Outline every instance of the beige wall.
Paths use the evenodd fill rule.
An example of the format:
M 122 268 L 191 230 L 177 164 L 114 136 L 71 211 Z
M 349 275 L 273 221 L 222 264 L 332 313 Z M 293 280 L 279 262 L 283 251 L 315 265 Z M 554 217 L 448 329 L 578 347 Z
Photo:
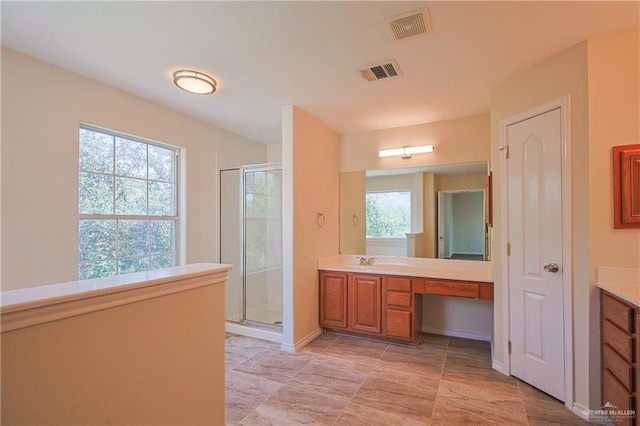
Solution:
M 640 139 L 640 53 L 640 34 L 637 30 L 588 39 L 589 151 L 589 289 L 591 312 L 589 326 L 590 345 L 589 349 L 590 395 L 591 407 L 600 407 L 600 395 L 599 298 L 595 287 L 597 266 L 640 267 L 640 230 L 613 229 L 612 202 L 612 146 L 639 143 Z
M 270 163 L 281 163 L 282 161 L 282 144 L 270 144 L 272 145 L 267 145 L 267 162 Z
M 635 143 L 640 139 L 639 123 L 638 48 L 638 31 L 593 38 L 577 45 L 529 69 L 492 91 L 492 159 L 495 183 L 501 180 L 497 166 L 500 156 L 499 146 L 500 120 L 517 114 L 568 94 L 570 98 L 572 149 L 572 172 L 573 292 L 574 384 L 575 402 L 585 407 L 596 408 L 600 406 L 600 373 L 598 296 L 595 287 L 595 270 L 598 265 L 640 267 L 640 244 L 639 231 L 613 230 L 611 215 L 611 145 Z M 502 298 L 504 282 L 499 265 L 506 260 L 499 249 L 505 243 L 499 227 L 494 228 L 494 252 L 496 291 L 496 301 Z M 501 363 L 505 332 L 502 328 L 503 314 L 501 304 L 495 303 L 495 356 Z M 500 224 L 502 220 L 499 207 L 501 202 L 499 191 L 494 191 L 494 223 Z
M 639 91 L 640 72 L 639 61 L 640 37 L 638 31 L 607 35 L 588 40 L 588 56 L 589 78 L 588 86 L 589 102 L 589 183 L 590 201 L 589 206 L 590 218 L 590 277 L 593 284 L 597 266 L 611 266 L 640 267 L 640 230 L 613 230 L 612 199 L 612 147 L 618 145 L 635 144 L 640 143 L 640 112 Z
M 340 146 L 340 171 L 370 170 L 481 161 L 488 161 L 490 157 L 490 120 L 489 113 L 450 120 L 411 126 L 366 132 L 341 135 Z M 378 150 L 408 146 L 427 145 L 432 143 L 435 147 L 435 153 L 416 155 L 409 159 L 403 159 L 399 157 L 378 158 L 377 154 Z
M 437 176 L 437 191 L 451 190 L 474 189 L 484 189 L 487 182 L 487 174 L 482 174 L 480 175 L 445 176 Z
M 187 190 L 181 193 L 188 207 L 183 218 L 186 228 L 186 262 L 216 261 L 218 254 L 216 161 L 219 156 L 235 163 L 260 163 L 266 160 L 266 146 L 137 97 L 3 47 L 2 57 L 2 286 L 4 290 L 75 280 L 77 276 L 78 251 L 77 246 L 78 212 L 77 184 L 78 166 L 78 125 L 83 122 L 185 148 L 186 155 L 183 180 Z M 171 82 L 167 81 L 168 90 L 173 90 Z M 207 101 L 215 104 L 215 98 Z
M 340 220 L 339 224 L 340 228 L 340 254 L 366 254 L 366 211 L 365 206 L 366 176 L 364 171 L 355 171 L 353 172 L 345 172 L 339 174 L 340 195 L 339 202 Z M 358 219 L 354 219 L 354 214 Z
M 166 425 L 191 424 L 224 425 L 224 284 L 216 284 L 7 332 L 2 332 L 2 424 L 46 425 L 51 424 L 67 425 L 126 424 Z
M 491 116 L 492 120 L 492 166 L 494 177 L 494 206 L 493 251 L 495 291 L 494 318 L 494 354 L 496 362 L 503 363 L 504 341 L 507 333 L 503 328 L 503 316 L 509 314 L 503 311 L 501 302 L 504 294 L 504 279 L 501 266 L 506 260 L 501 249 L 505 243 L 501 228 L 503 220 L 499 206 L 502 202 L 499 189 L 501 179 L 499 166 L 500 162 L 500 121 L 566 95 L 570 96 L 572 148 L 572 177 L 574 190 L 572 194 L 573 224 L 572 260 L 573 268 L 574 322 L 574 351 L 575 355 L 574 372 L 587 372 L 589 367 L 589 271 L 589 229 L 588 208 L 589 204 L 588 169 L 589 154 L 588 149 L 587 70 L 587 43 L 583 42 L 540 63 L 516 76 L 504 84 L 492 90 Z M 574 387 L 576 396 L 575 400 L 588 407 L 589 380 L 587 374 L 576 374 Z
M 493 303 L 489 301 L 433 295 L 422 295 L 423 310 L 422 331 L 426 332 L 487 341 L 491 339 L 493 320 Z
M 284 259 L 292 259 L 292 264 L 284 267 L 285 316 L 284 325 L 284 347 L 290 349 L 319 331 L 319 295 L 317 261 L 321 257 L 337 254 L 339 250 L 339 202 L 338 135 L 321 122 L 298 107 L 283 107 L 283 162 L 284 184 L 283 193 L 285 214 L 284 221 L 285 230 L 284 243 Z M 317 221 L 317 213 L 324 214 L 324 226 L 319 228 Z M 294 320 L 287 324 L 287 318 Z

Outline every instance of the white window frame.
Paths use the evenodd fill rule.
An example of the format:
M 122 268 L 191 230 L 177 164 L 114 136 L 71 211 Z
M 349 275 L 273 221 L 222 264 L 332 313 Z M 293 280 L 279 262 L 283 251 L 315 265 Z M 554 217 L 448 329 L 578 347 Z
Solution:
M 77 134 L 82 129 L 125 139 L 173 151 L 175 155 L 174 160 L 174 180 L 175 190 L 174 197 L 175 215 L 170 216 L 148 215 L 129 215 L 115 214 L 78 214 L 78 231 L 79 233 L 81 220 L 116 220 L 115 230 L 116 240 L 114 261 L 116 274 L 111 276 L 122 275 L 119 271 L 119 263 L 120 257 L 118 253 L 118 224 L 122 220 L 174 221 L 174 229 L 172 266 L 179 265 L 181 261 L 180 238 L 181 225 L 180 216 L 181 184 L 180 180 L 181 172 L 181 149 L 175 146 L 124 133 L 85 123 L 80 123 Z M 112 176 L 115 182 L 117 176 L 115 166 L 116 156 L 114 151 L 113 159 L 114 165 L 112 173 L 89 172 L 97 175 Z M 97 262 L 95 261 L 81 261 L 78 257 L 78 279 L 83 280 L 80 275 L 82 265 Z M 147 178 L 133 178 L 147 182 L 165 182 Z M 127 258 L 150 258 L 152 253 L 148 252 L 144 255 L 136 256 Z M 78 157 L 78 177 L 85 171 L 80 169 Z M 78 185 L 78 209 L 80 205 L 79 183 Z M 116 193 L 114 186 L 113 196 L 114 200 L 114 210 Z M 78 250 L 80 245 L 80 237 L 78 233 Z M 147 208 L 149 201 L 147 184 Z M 80 147 L 80 140 L 78 136 L 78 147 Z M 150 270 L 154 270 L 149 262 Z

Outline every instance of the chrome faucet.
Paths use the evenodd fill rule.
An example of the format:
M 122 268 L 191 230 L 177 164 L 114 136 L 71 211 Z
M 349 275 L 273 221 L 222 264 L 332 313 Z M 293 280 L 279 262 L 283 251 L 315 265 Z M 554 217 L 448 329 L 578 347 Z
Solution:
M 362 257 L 358 257 L 359 261 L 359 265 L 364 266 L 373 266 L 375 258 L 372 257 L 367 259 L 368 258 Z

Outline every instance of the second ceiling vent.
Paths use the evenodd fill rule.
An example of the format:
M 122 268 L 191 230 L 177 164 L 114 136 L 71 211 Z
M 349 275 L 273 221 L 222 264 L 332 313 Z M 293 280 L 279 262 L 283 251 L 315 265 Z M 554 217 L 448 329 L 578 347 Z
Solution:
M 396 41 L 400 41 L 417 36 L 425 35 L 431 33 L 431 28 L 428 10 L 426 8 L 391 17 L 385 20 L 387 26 L 390 32 Z
M 368 81 L 372 81 L 396 77 L 401 76 L 402 74 L 398 65 L 395 60 L 391 59 L 379 63 L 366 66 L 360 69 L 361 76 Z

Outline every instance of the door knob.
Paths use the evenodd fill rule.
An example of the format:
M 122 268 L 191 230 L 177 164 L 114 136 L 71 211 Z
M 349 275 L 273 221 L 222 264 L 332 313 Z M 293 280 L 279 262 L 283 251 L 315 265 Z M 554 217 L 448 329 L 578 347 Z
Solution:
M 555 263 L 550 263 L 544 266 L 544 270 L 545 272 L 556 273 L 559 271 L 559 268 L 557 264 Z

